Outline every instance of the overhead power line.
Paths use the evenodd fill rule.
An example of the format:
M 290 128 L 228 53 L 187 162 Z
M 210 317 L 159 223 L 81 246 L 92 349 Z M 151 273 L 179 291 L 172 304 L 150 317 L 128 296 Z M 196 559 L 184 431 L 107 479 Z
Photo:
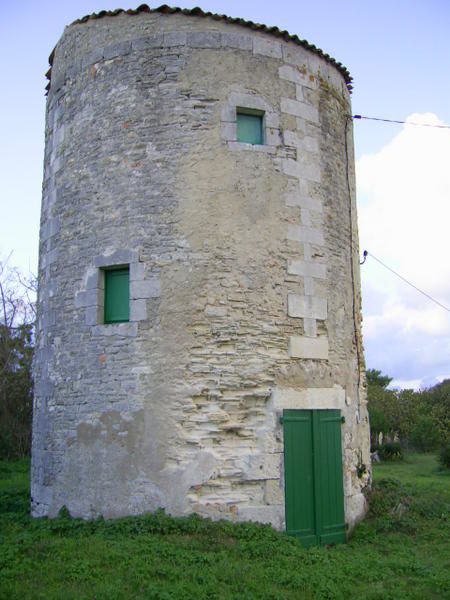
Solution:
M 433 302 L 445 310 L 445 311 L 450 312 L 450 309 L 434 298 L 430 295 L 419 288 L 397 272 L 371 253 L 370 254 L 366 249 L 363 254 L 363 261 L 359 264 L 364 264 L 366 260 L 367 256 L 372 256 L 371 257 L 385 268 L 394 274 L 410 286 Z
M 350 115 L 351 118 L 360 120 L 362 119 L 389 123 L 398 124 L 403 124 L 416 126 L 421 127 L 427 127 L 445 129 L 450 129 L 450 125 L 441 125 L 426 123 L 420 123 L 407 121 L 387 119 L 383 118 L 371 117 L 360 115 Z

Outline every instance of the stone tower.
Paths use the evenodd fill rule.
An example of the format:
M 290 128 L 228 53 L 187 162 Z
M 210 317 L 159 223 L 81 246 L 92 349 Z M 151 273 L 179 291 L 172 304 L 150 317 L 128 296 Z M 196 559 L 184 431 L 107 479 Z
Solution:
M 330 472 L 323 481 L 334 477 L 348 528 L 365 513 L 363 490 L 369 479 L 369 431 L 363 378 L 364 366 L 360 333 L 360 295 L 349 74 L 341 64 L 305 41 L 274 28 L 195 10 L 141 7 L 135 11 L 104 12 L 84 18 L 67 27 L 50 59 L 41 229 L 32 475 L 32 509 L 34 516 L 55 516 L 64 504 L 72 515 L 88 518 L 139 514 L 162 507 L 175 516 L 195 512 L 209 517 L 268 522 L 283 530 L 287 511 L 292 510 L 290 530 L 299 529 L 305 496 L 316 483 L 337 455 L 337 475 Z M 339 419 L 338 434 L 313 429 L 325 414 Z M 322 464 L 300 465 L 311 443 L 322 453 Z M 303 434 L 286 429 L 298 417 L 310 419 Z M 296 451 L 295 439 L 307 445 Z M 286 435 L 295 445 L 286 446 Z

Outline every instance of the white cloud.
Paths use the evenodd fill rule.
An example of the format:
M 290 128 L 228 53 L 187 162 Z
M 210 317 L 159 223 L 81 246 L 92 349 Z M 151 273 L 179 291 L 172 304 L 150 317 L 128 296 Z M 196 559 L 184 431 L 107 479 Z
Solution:
M 448 250 L 450 234 L 450 130 L 409 125 L 405 125 L 400 133 L 376 154 L 362 157 L 357 163 L 360 245 L 370 253 L 362 272 L 365 342 L 368 367 L 381 368 L 400 382 L 437 381 L 438 374 L 448 371 L 450 363 L 450 346 L 448 342 L 450 331 L 450 315 L 385 269 L 369 256 L 372 253 L 411 282 L 444 304 L 450 307 L 450 263 Z M 410 115 L 407 120 L 412 123 L 444 124 L 433 113 Z M 389 357 L 389 364 L 374 364 L 374 359 L 385 363 Z M 430 347 L 437 351 L 435 357 L 430 356 Z
M 416 379 L 414 380 L 393 380 L 389 386 L 389 389 L 412 389 L 417 391 L 422 388 L 422 379 Z

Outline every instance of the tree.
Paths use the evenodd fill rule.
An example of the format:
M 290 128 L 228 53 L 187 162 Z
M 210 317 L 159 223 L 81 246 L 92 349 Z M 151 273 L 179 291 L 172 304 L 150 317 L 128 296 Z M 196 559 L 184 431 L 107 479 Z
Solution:
M 372 369 L 368 369 L 366 372 L 366 377 L 369 389 L 376 387 L 380 387 L 385 390 L 392 380 L 392 378 L 386 375 L 383 375 L 380 370 Z
M 29 455 L 31 443 L 32 397 L 32 380 L 33 332 L 35 316 L 34 298 L 36 286 L 34 277 L 23 277 L 19 270 L 9 266 L 9 260 L 0 261 L 0 457 L 10 459 Z
M 368 369 L 366 373 L 368 388 L 368 406 L 370 422 L 371 440 L 371 448 L 377 448 L 380 434 L 389 434 L 392 424 L 391 412 L 394 401 L 395 401 L 393 392 L 386 389 L 392 379 L 388 376 L 382 374 L 381 371 L 374 369 Z

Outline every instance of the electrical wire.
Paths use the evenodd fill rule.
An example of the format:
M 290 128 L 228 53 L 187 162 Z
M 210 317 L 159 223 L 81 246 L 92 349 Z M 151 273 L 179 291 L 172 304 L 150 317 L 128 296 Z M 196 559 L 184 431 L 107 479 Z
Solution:
M 371 256 L 371 257 L 385 268 L 394 274 L 398 277 L 417 291 L 442 308 L 446 311 L 450 313 L 450 309 L 437 300 L 413 284 L 404 277 L 397 272 L 371 253 L 366 250 L 364 252 L 364 261 L 360 264 L 364 264 L 365 260 L 367 256 Z
M 377 121 L 396 124 L 403 124 L 416 126 L 423 127 L 427 127 L 445 129 L 450 129 L 450 125 L 441 125 L 426 123 L 418 123 L 407 121 L 387 119 L 383 118 L 371 117 L 360 115 L 350 115 L 350 118 L 355 119 L 362 120 L 360 119 Z

